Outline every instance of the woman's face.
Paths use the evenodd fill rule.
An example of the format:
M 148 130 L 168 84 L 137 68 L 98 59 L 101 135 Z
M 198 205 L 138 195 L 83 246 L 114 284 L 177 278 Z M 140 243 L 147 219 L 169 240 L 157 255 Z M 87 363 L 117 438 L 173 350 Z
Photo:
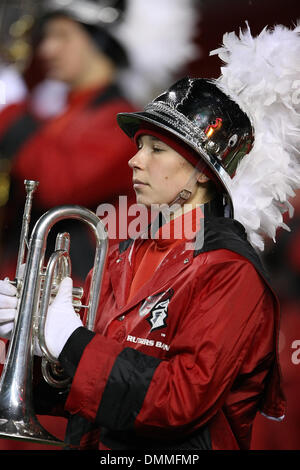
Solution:
M 43 61 L 45 65 L 48 78 L 64 81 L 69 84 L 73 84 L 88 70 L 90 57 L 94 52 L 94 46 L 87 33 L 78 23 L 66 17 L 57 17 L 47 21 L 44 27 L 43 38 L 39 46 L 38 51 L 39 56 Z
M 173 201 L 180 191 L 184 189 L 194 171 L 193 166 L 178 153 L 165 143 L 150 135 L 142 135 L 137 139 L 138 147 L 138 151 L 129 161 L 129 165 L 133 171 L 133 185 L 136 195 L 137 203 L 144 204 L 149 207 L 153 204 L 169 204 Z

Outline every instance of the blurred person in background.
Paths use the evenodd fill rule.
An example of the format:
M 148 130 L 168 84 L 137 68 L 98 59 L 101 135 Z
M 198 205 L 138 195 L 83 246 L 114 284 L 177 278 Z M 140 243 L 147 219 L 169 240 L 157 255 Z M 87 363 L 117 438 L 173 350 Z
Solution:
M 16 258 L 21 227 L 24 201 L 24 179 L 39 180 L 39 186 L 34 202 L 32 224 L 50 207 L 63 204 L 79 204 L 94 210 L 101 203 L 112 203 L 117 209 L 119 195 L 128 196 L 128 205 L 132 200 L 133 194 L 130 171 L 126 162 L 134 151 L 134 145 L 125 137 L 116 124 L 116 113 L 123 111 L 134 111 L 137 101 L 149 98 L 172 74 L 176 75 L 189 59 L 194 58 L 196 50 L 193 45 L 193 31 L 198 22 L 194 0 L 186 2 L 164 0 L 148 2 L 141 7 L 141 2 L 132 0 L 93 0 L 89 1 L 73 0 L 68 1 L 46 0 L 35 4 L 37 8 L 35 22 L 31 31 L 35 65 L 43 77 L 22 100 L 5 107 L 0 114 L 0 154 L 1 164 L 0 193 L 1 197 L 0 272 L 14 278 Z M 83 224 L 70 222 L 59 223 L 59 231 L 70 231 L 72 267 L 74 278 L 80 281 L 84 279 L 93 262 L 94 248 Z M 150 52 L 159 69 L 158 74 L 150 74 L 148 60 Z M 180 31 L 175 39 L 170 24 L 177 30 L 180 25 Z M 49 245 L 53 251 L 54 241 L 49 233 Z M 153 19 L 158 17 L 157 27 L 153 29 Z M 12 7 L 12 2 L 7 2 L 7 8 Z M 4 443 L 5 449 L 12 443 Z
M 180 69 L 191 56 L 192 30 L 191 25 L 195 20 L 193 1 L 181 8 L 176 1 L 172 10 L 169 1 L 160 2 L 160 10 L 164 12 L 164 6 L 175 26 L 180 23 L 183 31 L 177 42 L 165 33 L 163 38 L 157 30 L 149 35 L 149 26 L 141 14 L 149 16 L 149 10 L 158 15 L 158 2 L 153 2 L 144 12 L 136 11 L 138 2 L 121 0 L 70 1 L 44 0 L 33 30 L 34 46 L 36 57 L 45 71 L 46 80 L 34 88 L 26 100 L 5 108 L 0 115 L 0 154 L 5 167 L 2 173 L 3 187 L 10 188 L 10 195 L 2 216 L 0 270 L 13 276 L 14 264 L 21 224 L 24 196 L 24 179 L 39 180 L 32 218 L 34 222 L 48 208 L 62 204 L 79 204 L 94 210 L 99 203 L 108 202 L 117 206 L 119 195 L 128 196 L 130 201 L 133 195 L 130 185 L 130 173 L 124 157 L 132 154 L 132 144 L 126 140 L 116 125 L 115 116 L 120 110 L 134 110 L 134 93 L 140 98 L 141 90 L 132 88 L 130 98 L 126 96 L 120 82 L 124 79 L 127 89 L 139 66 L 136 62 L 137 53 L 146 41 L 150 52 L 158 43 L 151 44 L 151 38 L 157 36 L 164 45 L 164 80 L 173 72 L 178 73 Z M 85 228 L 78 224 L 68 223 L 68 228 L 62 221 L 60 230 L 70 232 L 74 277 L 83 280 L 93 260 L 93 247 L 90 240 L 84 241 Z M 86 263 L 78 263 L 78 245 L 84 251 Z M 174 51 L 172 60 L 171 48 L 180 44 L 185 51 L 181 53 L 178 47 Z M 53 83 L 64 84 L 64 88 L 53 89 Z M 128 39 L 128 30 L 136 37 Z M 54 116 L 49 116 L 53 109 L 57 110 Z M 146 34 L 146 40 L 142 39 L 141 32 Z

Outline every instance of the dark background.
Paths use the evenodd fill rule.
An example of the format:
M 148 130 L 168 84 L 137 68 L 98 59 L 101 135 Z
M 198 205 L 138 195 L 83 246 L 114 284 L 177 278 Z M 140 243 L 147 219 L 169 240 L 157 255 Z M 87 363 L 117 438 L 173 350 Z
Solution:
M 188 68 L 189 73 L 195 76 L 217 77 L 219 73 L 220 62 L 217 56 L 209 57 L 209 51 L 221 46 L 223 33 L 234 31 L 238 33 L 240 28 L 245 28 L 247 20 L 251 29 L 252 35 L 257 35 L 266 26 L 271 27 L 276 24 L 281 24 L 291 27 L 295 26 L 298 18 L 300 22 L 300 2 L 297 0 L 199 0 L 199 8 L 200 12 L 199 29 L 196 39 L 197 43 L 202 52 L 202 56 L 196 61 L 190 64 Z

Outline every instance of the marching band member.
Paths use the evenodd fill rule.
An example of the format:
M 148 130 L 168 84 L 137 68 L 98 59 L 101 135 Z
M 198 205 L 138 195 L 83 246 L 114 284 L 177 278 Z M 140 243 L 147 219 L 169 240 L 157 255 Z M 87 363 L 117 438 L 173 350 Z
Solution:
M 299 121 L 298 108 L 293 99 L 293 84 L 298 72 L 296 58 L 299 53 L 299 27 L 292 30 L 279 26 L 272 30 L 265 30 L 255 39 L 248 30 L 238 37 L 233 33 L 224 36 L 224 46 L 217 52 L 226 63 L 219 79 L 185 78 L 178 81 L 146 106 L 143 112 L 118 114 L 119 127 L 137 144 L 137 153 L 129 160 L 137 202 L 151 208 L 154 203 L 176 209 L 168 222 L 161 214 L 149 230 L 150 236 L 127 240 L 111 251 L 107 259 L 98 314 L 94 331 L 87 330 L 72 308 L 71 278 L 65 278 L 55 299 L 49 307 L 45 333 L 47 346 L 73 381 L 66 394 L 65 409 L 69 416 L 66 441 L 70 448 L 129 449 L 249 449 L 253 421 L 258 410 L 271 419 L 282 420 L 285 413 L 285 401 L 282 389 L 277 347 L 279 328 L 279 306 L 258 253 L 263 247 L 265 234 L 274 237 L 277 228 L 282 225 L 282 212 L 290 206 L 288 199 L 300 184 L 300 175 L 295 148 L 297 136 L 294 130 Z M 8 332 L 17 302 L 13 287 L 2 281 L 0 302 L 2 321 Z M 185 217 L 199 228 L 190 245 L 190 236 L 172 236 Z M 44 396 L 44 406 L 50 399 L 42 382 L 37 388 L 37 397 Z M 284 84 L 278 82 L 280 66 L 285 69 Z M 169 225 L 171 236 L 164 237 L 165 225 Z

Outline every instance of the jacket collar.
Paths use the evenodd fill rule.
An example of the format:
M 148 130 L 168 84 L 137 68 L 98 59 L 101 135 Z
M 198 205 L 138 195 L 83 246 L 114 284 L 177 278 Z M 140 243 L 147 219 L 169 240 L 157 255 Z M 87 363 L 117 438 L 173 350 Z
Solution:
M 110 259 L 109 267 L 110 277 L 117 305 L 120 310 L 120 314 L 128 309 L 130 309 L 147 297 L 163 290 L 166 285 L 182 271 L 193 263 L 193 250 L 186 250 L 185 244 L 185 240 L 175 246 L 175 248 L 168 254 L 152 277 L 137 293 L 127 305 L 127 301 L 133 274 L 132 263 L 135 250 L 142 241 L 136 240 L 121 254 L 115 254 L 114 259 Z
M 162 291 L 167 284 L 181 272 L 189 267 L 193 262 L 197 247 L 197 236 L 201 233 L 203 234 L 204 225 L 202 222 L 203 216 L 208 217 L 215 215 L 224 215 L 224 210 L 221 197 L 217 198 L 203 205 L 200 211 L 197 211 L 190 215 L 197 214 L 198 220 L 198 230 L 196 238 L 187 244 L 187 240 L 184 237 L 181 242 L 177 244 L 166 257 L 152 277 L 137 293 L 127 305 L 127 300 L 132 280 L 133 272 L 132 266 L 134 261 L 133 257 L 140 244 L 145 241 L 140 238 L 135 240 L 130 239 L 120 243 L 119 250 L 115 251 L 113 256 L 108 263 L 111 281 L 117 305 L 119 309 L 119 314 L 131 308 L 149 296 Z M 155 228 L 152 232 L 154 234 L 164 228 L 165 221 L 162 217 L 158 217 L 148 229 Z M 163 245 L 169 241 L 160 239 L 158 235 L 157 242 Z

